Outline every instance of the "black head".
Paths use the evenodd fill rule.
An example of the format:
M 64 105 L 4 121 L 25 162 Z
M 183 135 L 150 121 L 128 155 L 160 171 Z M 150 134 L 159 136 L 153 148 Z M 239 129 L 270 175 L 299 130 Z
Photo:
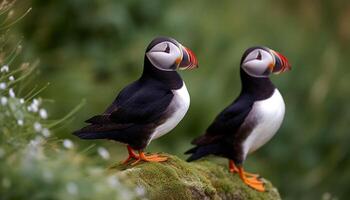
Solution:
M 259 46 L 253 47 L 247 49 L 244 53 L 242 57 L 240 66 L 247 74 L 253 77 L 262 78 L 267 78 L 271 73 L 278 74 L 290 70 L 291 66 L 286 58 L 281 54 L 277 52 L 266 47 Z
M 153 66 L 160 70 L 165 71 L 174 71 L 178 69 L 182 70 L 185 69 L 192 69 L 198 67 L 198 62 L 193 52 L 189 49 L 185 47 L 173 38 L 165 37 L 157 37 L 151 41 L 147 48 L 145 53 L 147 58 Z

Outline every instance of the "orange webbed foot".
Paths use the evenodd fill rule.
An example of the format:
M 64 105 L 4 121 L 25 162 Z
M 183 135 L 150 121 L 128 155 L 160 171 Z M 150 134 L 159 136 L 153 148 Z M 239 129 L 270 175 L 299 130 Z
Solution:
M 263 183 L 259 178 L 253 177 L 246 177 L 246 178 L 250 183 L 257 184 Z
M 260 192 L 264 192 L 265 191 L 265 187 L 263 182 L 258 180 L 255 180 L 247 179 L 243 182 L 246 184 L 250 187 Z
M 256 177 L 246 177 L 246 174 L 243 168 L 242 167 L 238 167 L 238 172 L 240 176 L 240 177 L 245 184 L 254 189 L 260 192 L 264 192 L 265 190 L 264 182 Z
M 247 172 L 245 172 L 245 175 L 253 178 L 259 178 L 262 177 L 258 174 L 251 173 Z
M 239 169 L 238 168 L 235 164 L 233 160 L 229 160 L 229 171 L 232 173 L 239 173 Z M 261 175 L 245 172 L 244 171 L 245 176 L 251 177 L 254 178 L 259 178 L 260 176 Z
M 163 162 L 167 160 L 169 158 L 155 154 L 151 155 L 145 155 L 143 151 L 139 151 L 139 157 L 136 161 L 131 164 L 132 165 L 134 165 L 141 161 L 150 162 Z

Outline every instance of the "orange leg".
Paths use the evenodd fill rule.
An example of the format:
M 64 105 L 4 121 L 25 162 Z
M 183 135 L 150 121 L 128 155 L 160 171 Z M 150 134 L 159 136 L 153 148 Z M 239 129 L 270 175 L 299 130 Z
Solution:
M 237 172 L 238 174 L 238 169 L 235 164 L 233 160 L 229 160 L 229 171 L 232 173 L 236 173 Z
M 229 171 L 232 173 L 238 173 L 239 171 L 233 160 L 229 160 Z M 261 176 L 260 175 L 246 172 L 244 172 L 246 176 L 257 178 Z
M 126 164 L 127 163 L 132 159 L 139 159 L 139 158 L 134 152 L 132 148 L 128 145 L 127 146 L 128 154 L 129 154 L 127 159 L 122 162 L 122 164 Z
M 139 155 L 137 160 L 130 165 L 134 165 L 141 161 L 150 162 L 162 162 L 167 160 L 168 159 L 167 157 L 163 157 L 159 155 L 156 154 L 152 155 L 145 155 L 143 151 L 141 150 L 139 150 Z
M 244 171 L 243 167 L 238 167 L 238 172 L 240 177 L 245 184 L 256 190 L 260 192 L 264 192 L 265 190 L 264 183 L 260 180 L 258 178 L 252 177 L 250 178 L 246 177 L 245 171 Z

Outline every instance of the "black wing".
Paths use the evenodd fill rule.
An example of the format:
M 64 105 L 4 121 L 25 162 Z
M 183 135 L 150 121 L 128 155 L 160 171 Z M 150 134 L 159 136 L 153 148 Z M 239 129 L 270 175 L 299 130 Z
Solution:
M 166 88 L 162 85 L 157 82 L 153 81 L 144 82 L 138 81 L 128 86 L 122 90 L 113 103 L 102 115 L 95 116 L 85 121 L 91 123 L 111 123 L 109 122 L 120 124 L 143 124 L 154 121 L 161 116 L 166 109 L 170 103 L 173 97 L 172 91 Z
M 195 139 L 192 144 L 200 145 L 204 145 L 217 142 L 217 141 L 221 140 L 224 136 L 231 135 L 231 136 L 237 133 L 237 131 L 251 110 L 254 102 L 248 95 L 240 95 L 232 104 L 225 109 L 216 117 L 214 121 L 207 129 L 205 134 Z
M 116 102 L 117 105 L 115 110 L 110 114 L 110 119 L 115 123 L 131 123 L 144 124 L 152 122 L 160 117 L 164 112 L 171 102 L 174 95 L 171 90 L 157 86 L 158 85 L 152 85 L 148 87 L 143 87 L 136 92 L 129 98 L 123 102 Z
M 238 130 L 251 110 L 254 102 L 250 96 L 242 94 L 234 102 L 220 113 L 206 131 L 206 133 L 192 141 L 192 144 L 197 145 L 184 153 L 187 154 L 193 154 L 186 161 L 193 161 L 210 154 L 217 155 L 223 155 L 228 152 L 232 152 L 231 147 L 227 145 L 228 143 L 223 141 L 229 138 L 235 138 L 235 134 L 238 134 Z
M 147 126 L 148 123 L 152 123 L 157 120 L 162 116 L 169 105 L 173 97 L 172 91 L 156 81 L 151 81 L 145 82 L 137 81 L 122 90 L 113 103 L 102 115 L 97 115 L 85 121 L 91 124 L 73 133 L 83 139 L 95 139 L 112 138 L 116 139 L 116 131 L 128 128 L 134 126 Z

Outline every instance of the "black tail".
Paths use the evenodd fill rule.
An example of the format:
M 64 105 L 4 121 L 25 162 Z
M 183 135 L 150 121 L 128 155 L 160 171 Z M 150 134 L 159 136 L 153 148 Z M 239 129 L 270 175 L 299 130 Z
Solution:
M 116 131 L 107 131 L 102 128 L 104 127 L 100 125 L 96 125 L 92 124 L 93 125 L 89 125 L 81 129 L 74 132 L 73 133 L 73 134 L 82 139 L 109 139 L 113 137 L 115 137 Z
M 196 160 L 208 155 L 213 154 L 219 154 L 221 149 L 220 146 L 220 144 L 208 144 L 210 145 L 198 146 L 197 146 L 185 152 L 185 154 L 193 154 L 186 160 L 189 162 Z
M 79 130 L 80 131 L 73 132 L 73 136 L 74 135 L 80 138 L 81 139 L 107 139 L 111 137 L 112 135 L 112 133 L 110 132 L 103 132 L 105 133 L 97 132 L 83 132 Z

